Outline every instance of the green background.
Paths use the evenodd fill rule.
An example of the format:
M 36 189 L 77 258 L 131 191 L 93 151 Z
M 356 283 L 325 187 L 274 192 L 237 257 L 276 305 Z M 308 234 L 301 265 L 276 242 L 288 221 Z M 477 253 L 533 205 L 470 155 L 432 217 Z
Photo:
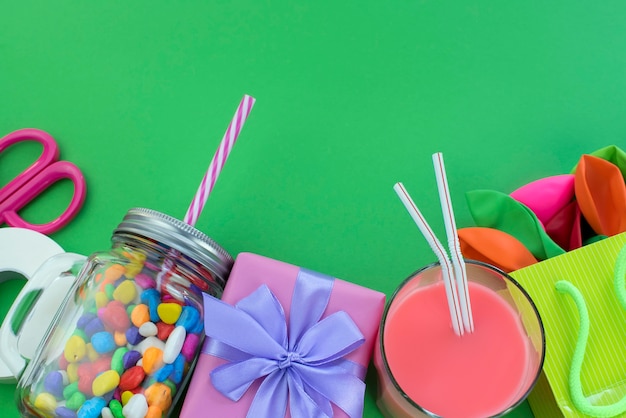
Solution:
M 111 233 L 128 208 L 142 205 L 182 218 L 243 93 L 258 100 L 197 225 L 233 254 L 250 251 L 300 265 L 390 294 L 407 275 L 435 258 L 391 188 L 401 180 L 438 234 L 445 240 L 431 159 L 432 152 L 443 151 L 459 228 L 472 225 L 463 193 L 482 187 L 507 192 L 538 178 L 568 172 L 582 154 L 610 144 L 621 144 L 626 134 L 626 8 L 622 1 L 589 2 L 411 1 L 190 1 L 38 1 L 0 2 L 0 136 L 20 128 L 35 127 L 51 133 L 60 144 L 62 158 L 78 164 L 87 179 L 88 195 L 82 211 L 67 227 L 50 236 L 68 251 L 85 254 L 108 248 Z M 63 180 L 23 210 L 24 218 L 43 223 L 62 211 L 73 188 Z M 0 156 L 0 185 L 5 184 L 35 157 L 36 144 L 17 145 Z M 0 385 L 0 407 L 3 417 L 17 417 L 11 385 Z M 0 300 L 4 315 L 21 282 L 0 283 Z M 380 417 L 374 402 L 375 380 L 370 372 L 365 403 L 365 417 Z M 533 417 L 526 402 L 509 417 Z

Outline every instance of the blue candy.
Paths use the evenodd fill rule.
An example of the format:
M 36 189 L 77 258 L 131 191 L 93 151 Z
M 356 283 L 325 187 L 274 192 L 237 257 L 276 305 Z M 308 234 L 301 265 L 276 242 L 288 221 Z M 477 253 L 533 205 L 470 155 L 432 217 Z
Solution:
M 195 308 L 191 306 L 184 306 L 181 313 L 179 318 L 176 322 L 176 326 L 183 326 L 188 333 L 197 326 L 198 322 L 200 322 L 200 315 L 199 311 Z
M 157 370 L 154 374 L 154 378 L 157 382 L 161 382 L 165 381 L 168 377 L 174 370 L 174 368 L 173 364 L 165 364 L 164 366 Z
M 184 373 L 185 363 L 185 359 L 183 355 L 179 354 L 172 365 L 173 365 L 173 370 L 170 376 L 171 380 L 177 385 L 181 383 Z
M 77 323 L 77 327 L 82 329 L 91 321 L 98 316 L 94 313 L 86 312 L 78 319 Z
M 97 353 L 102 354 L 110 352 L 114 350 L 117 346 L 114 339 L 113 335 L 111 333 L 104 331 L 94 334 L 91 338 L 91 342 L 94 349 Z
M 130 350 L 124 354 L 123 359 L 124 369 L 128 369 L 136 365 L 137 363 L 142 357 L 141 353 L 135 350 Z
M 63 388 L 64 390 L 63 375 L 58 371 L 52 371 L 45 376 L 44 383 L 44 387 L 46 391 L 51 394 L 58 399 L 63 399 Z
M 85 325 L 83 329 L 88 338 L 90 338 L 96 333 L 104 331 L 105 329 L 103 322 L 97 317 L 96 317 L 90 321 L 86 324 Z
M 55 409 L 55 416 L 61 418 L 76 418 L 77 416 L 76 412 L 64 406 L 60 406 Z
M 161 302 L 160 293 L 155 289 L 151 288 L 145 290 L 141 293 L 140 298 L 141 302 L 147 305 L 149 309 L 150 317 L 151 321 L 155 323 L 160 320 L 157 310 L 158 306 Z
M 100 397 L 94 397 L 85 401 L 85 402 L 78 411 L 77 416 L 79 418 L 98 418 L 102 410 L 107 404 L 106 400 Z
M 198 321 L 197 321 L 195 325 L 189 330 L 188 335 L 189 333 L 198 334 L 203 334 L 204 326 L 204 321 L 200 320 Z
M 128 344 L 135 345 L 142 341 L 145 337 L 140 334 L 138 328 L 134 326 L 131 326 L 125 333 Z

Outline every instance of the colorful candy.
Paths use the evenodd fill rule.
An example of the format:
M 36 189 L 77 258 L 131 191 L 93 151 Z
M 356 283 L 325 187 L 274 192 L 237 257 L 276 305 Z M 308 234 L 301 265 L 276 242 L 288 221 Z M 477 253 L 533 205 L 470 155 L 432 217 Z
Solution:
M 63 390 L 64 386 L 68 383 L 67 372 L 55 371 L 48 373 L 44 380 L 44 387 L 47 392 L 53 396 L 58 399 L 63 397 Z
M 64 353 L 65 358 L 68 362 L 73 363 L 80 361 L 84 357 L 86 353 L 86 344 L 84 339 L 76 335 L 72 335 L 67 342 L 65 346 Z
M 56 408 L 54 412 L 57 417 L 66 418 L 76 418 L 77 416 L 76 412 L 73 410 L 65 406 L 60 406 Z
M 165 345 L 163 352 L 163 361 L 166 363 L 173 363 L 176 358 L 180 353 L 185 340 L 186 334 L 186 329 L 182 326 L 177 326 L 172 332 L 169 336 Z
M 54 396 L 48 393 L 43 392 L 36 397 L 34 404 L 35 407 L 43 410 L 49 412 L 53 411 L 57 407 L 57 402 Z
M 83 291 L 82 315 L 78 318 L 58 360 L 51 362 L 34 399 L 34 406 L 44 414 L 64 418 L 159 418 L 168 413 L 177 392 L 194 359 L 203 335 L 203 325 L 199 308 L 156 289 L 156 266 L 144 265 L 131 257 L 129 265 L 111 264 L 96 276 L 94 289 Z
M 140 326 L 138 330 L 139 332 L 143 337 L 156 336 L 158 332 L 158 329 L 156 325 L 152 322 L 145 322 Z
M 92 391 L 95 396 L 102 396 L 112 391 L 119 385 L 120 381 L 120 376 L 115 370 L 109 370 L 100 374 L 93 380 L 92 387 Z
M 144 395 L 140 394 L 135 394 L 129 399 L 125 405 L 122 410 L 124 417 L 129 418 L 144 418 L 148 411 L 149 407 L 146 399 Z
M 78 418 L 98 418 L 102 410 L 107 404 L 106 400 L 100 397 L 93 397 L 93 398 L 86 400 L 84 404 L 80 408 L 77 413 Z
M 176 303 L 160 303 L 157 307 L 157 312 L 158 316 L 164 323 L 169 324 L 174 324 L 179 318 L 181 314 L 182 310 L 182 306 Z
M 94 349 L 98 354 L 102 354 L 107 353 L 112 351 L 116 348 L 116 344 L 113 336 L 111 333 L 104 331 L 97 333 L 93 335 L 91 339 L 91 343 Z

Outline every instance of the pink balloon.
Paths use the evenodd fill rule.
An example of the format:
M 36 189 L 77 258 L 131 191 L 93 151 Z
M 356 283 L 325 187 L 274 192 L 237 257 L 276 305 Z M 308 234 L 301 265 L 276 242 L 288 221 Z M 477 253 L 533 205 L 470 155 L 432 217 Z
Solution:
M 545 225 L 549 224 L 551 220 L 569 204 L 574 200 L 575 194 L 574 184 L 575 176 L 572 174 L 564 174 L 540 179 L 522 186 L 510 194 L 512 198 L 522 203 L 532 210 L 541 222 Z

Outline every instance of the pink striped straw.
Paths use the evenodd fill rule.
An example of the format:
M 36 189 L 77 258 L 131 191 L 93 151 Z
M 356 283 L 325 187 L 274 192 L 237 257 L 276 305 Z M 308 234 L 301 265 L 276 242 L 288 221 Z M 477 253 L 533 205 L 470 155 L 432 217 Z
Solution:
M 204 176 L 183 220 L 191 226 L 195 226 L 198 219 L 214 186 L 221 171 L 255 102 L 254 98 L 248 95 L 244 95 L 228 128 Z

